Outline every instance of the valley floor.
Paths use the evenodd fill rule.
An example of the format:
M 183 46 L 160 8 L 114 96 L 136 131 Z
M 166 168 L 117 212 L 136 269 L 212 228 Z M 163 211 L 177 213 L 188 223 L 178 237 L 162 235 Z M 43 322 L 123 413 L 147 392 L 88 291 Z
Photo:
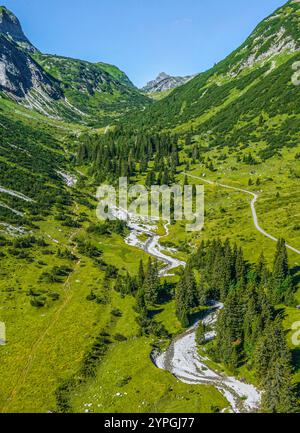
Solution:
M 87 353 L 99 335 L 106 335 L 109 341 L 108 349 L 99 361 L 94 376 L 86 378 L 81 384 L 70 390 L 68 397 L 71 409 L 76 412 L 211 412 L 228 410 L 229 403 L 219 390 L 212 385 L 183 383 L 169 372 L 157 369 L 150 358 L 155 339 L 140 336 L 134 308 L 135 300 L 130 296 L 123 297 L 105 284 L 105 270 L 98 268 L 92 259 L 78 251 L 78 237 L 83 236 L 103 251 L 103 259 L 107 264 L 116 266 L 122 273 L 136 274 L 140 258 L 146 265 L 149 255 L 132 245 L 127 245 L 120 235 L 88 234 L 87 229 L 90 223 L 96 223 L 95 211 L 74 199 L 73 211 L 76 217 L 85 216 L 81 228 L 66 227 L 50 216 L 36 223 L 35 234 L 45 239 L 47 245 L 43 247 L 36 245 L 29 249 L 29 258 L 19 258 L 9 253 L 9 246 L 1 247 L 0 276 L 0 289 L 1 295 L 0 320 L 6 324 L 7 344 L 0 347 L 0 412 L 54 412 L 58 410 L 57 401 L 57 390 L 77 374 Z M 220 164 L 217 172 L 209 173 L 201 165 L 191 167 L 190 176 L 196 176 L 195 183 L 202 183 L 211 179 L 214 183 L 206 183 L 206 222 L 204 232 L 197 234 L 186 234 L 184 222 L 169 227 L 169 235 L 161 239 L 162 245 L 178 249 L 175 260 L 186 261 L 188 257 L 187 251 L 194 249 L 202 239 L 229 238 L 244 247 L 247 259 L 253 263 L 263 250 L 270 264 L 277 244 L 254 226 L 249 196 L 241 190 L 246 190 L 259 198 L 255 204 L 259 226 L 273 237 L 284 237 L 294 250 L 289 252 L 290 263 L 296 276 L 300 268 L 299 249 L 300 245 L 299 218 L 299 179 L 292 176 L 295 150 L 285 155 L 286 165 L 282 166 L 280 160 L 275 159 L 255 167 L 245 166 L 237 172 L 230 170 L 233 160 Z M 183 331 L 176 317 L 174 300 L 159 306 L 158 310 L 154 312 L 156 320 L 161 322 L 174 337 Z M 299 351 L 291 345 L 292 324 L 300 319 L 300 311 L 295 308 L 286 308 L 285 324 L 289 343 L 294 350 L 296 366 L 295 383 L 300 381 Z M 68 275 L 58 282 L 50 283 L 41 278 L 46 271 L 63 266 L 70 268 Z M 48 298 L 42 309 L 32 306 L 31 301 L 36 291 Z M 78 258 L 74 261 L 58 255 L 59 249 L 66 249 Z M 261 180 L 260 187 L 248 186 L 249 177 Z M 251 382 L 253 378 L 245 371 L 240 371 L 239 377 Z M 95 302 L 87 299 L 93 291 L 101 301 Z M 214 182 L 232 187 L 238 190 L 223 188 Z M 179 279 L 176 275 L 168 278 L 172 281 Z M 296 297 L 300 304 L 300 290 Z M 182 181 L 183 176 L 179 175 L 177 180 Z

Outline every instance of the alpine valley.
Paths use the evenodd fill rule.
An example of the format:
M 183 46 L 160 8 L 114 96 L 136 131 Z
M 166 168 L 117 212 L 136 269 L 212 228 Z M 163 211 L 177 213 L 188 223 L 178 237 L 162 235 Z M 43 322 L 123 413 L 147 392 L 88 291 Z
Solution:
M 191 77 L 173 77 L 163 73 L 143 89 L 138 89 L 117 66 L 42 53 L 27 39 L 17 17 L 4 6 L 0 7 L 0 402 L 1 413 L 229 413 L 234 412 L 291 413 L 300 411 L 300 188 L 300 0 L 290 0 L 259 24 L 241 46 L 211 69 Z M 141 219 L 115 206 L 113 221 L 100 221 L 97 217 L 97 188 L 103 184 L 118 185 L 119 177 L 127 177 L 130 185 L 162 185 L 205 186 L 205 226 L 200 232 L 186 232 L 186 221 L 176 221 L 172 199 L 170 220 Z

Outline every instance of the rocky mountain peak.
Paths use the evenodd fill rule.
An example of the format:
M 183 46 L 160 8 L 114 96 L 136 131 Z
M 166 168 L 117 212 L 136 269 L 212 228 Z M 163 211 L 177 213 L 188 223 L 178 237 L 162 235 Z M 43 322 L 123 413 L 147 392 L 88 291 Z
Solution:
M 4 6 L 0 6 L 0 34 L 4 34 L 7 37 L 11 39 L 15 42 L 22 47 L 31 51 L 36 51 L 35 47 L 32 45 L 23 32 L 22 27 L 17 17 L 10 11 Z
M 44 107 L 49 105 L 49 101 L 62 99 L 62 93 L 59 87 L 59 83 L 46 73 L 34 59 L 34 54 L 38 52 L 26 37 L 18 19 L 13 13 L 3 6 L 0 9 L 0 92 L 17 101 L 26 102 L 27 106 L 36 108 L 45 114 L 47 112 Z
M 154 93 L 159 93 L 170 90 L 174 89 L 184 84 L 193 78 L 193 76 L 179 77 L 170 76 L 164 72 L 159 73 L 159 74 L 155 80 L 149 82 L 145 87 L 141 89 L 144 92 L 149 94 Z
M 170 75 L 166 74 L 165 72 L 161 72 L 157 77 L 156 80 L 163 80 L 167 78 L 170 78 Z

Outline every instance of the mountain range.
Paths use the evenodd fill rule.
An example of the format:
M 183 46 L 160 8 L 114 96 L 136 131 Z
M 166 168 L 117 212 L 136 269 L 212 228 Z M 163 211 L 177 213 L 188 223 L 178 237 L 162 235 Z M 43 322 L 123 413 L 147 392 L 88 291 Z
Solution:
M 141 90 L 142 92 L 150 94 L 155 93 L 159 93 L 168 91 L 176 88 L 183 85 L 184 84 L 189 81 L 193 78 L 193 76 L 179 77 L 173 77 L 163 72 L 158 75 L 156 79 L 147 83 Z
M 197 76 L 184 85 L 174 90 L 164 98 L 149 106 L 143 113 L 125 118 L 124 121 L 129 125 L 150 130 L 168 130 L 178 134 L 195 136 L 195 140 L 214 146 L 248 146 L 258 144 L 262 155 L 271 157 L 283 147 L 297 142 L 300 127 L 299 118 L 300 108 L 298 103 L 300 96 L 300 86 L 294 86 L 292 79 L 295 72 L 295 67 L 300 58 L 300 42 L 299 1 L 291 0 L 260 23 L 242 45 L 222 61 L 209 70 Z

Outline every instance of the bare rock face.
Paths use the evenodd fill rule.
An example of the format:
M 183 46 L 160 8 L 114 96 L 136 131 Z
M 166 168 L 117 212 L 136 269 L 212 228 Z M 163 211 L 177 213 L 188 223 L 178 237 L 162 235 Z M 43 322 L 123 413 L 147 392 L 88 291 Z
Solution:
M 98 117 L 99 111 L 98 106 L 115 116 L 115 110 L 113 106 L 117 98 L 120 105 L 120 115 L 134 104 L 144 106 L 151 101 L 140 93 L 125 74 L 115 66 L 100 62 L 94 64 L 89 62 L 52 55 L 44 55 L 34 47 L 25 35 L 17 17 L 4 6 L 0 6 L 0 94 L 38 112 L 59 119 L 65 118 L 70 119 L 82 119 L 88 116 Z
M 20 49 L 17 45 L 2 34 L 0 37 L 0 91 L 12 96 L 16 99 L 25 98 L 30 91 L 35 90 L 53 99 L 59 99 L 61 95 L 58 84 L 53 81 L 43 70 L 24 50 Z
M 63 94 L 57 81 L 48 75 L 48 73 L 33 59 L 32 55 L 38 52 L 36 49 L 25 36 L 19 21 L 14 14 L 4 7 L 0 7 L 0 92 L 12 99 L 23 104 L 28 107 L 33 108 L 47 115 L 51 110 L 52 103 L 63 98 Z
M 17 17 L 10 11 L 3 6 L 0 6 L 0 35 L 1 33 L 11 39 L 23 48 L 24 48 L 32 52 L 38 51 L 36 49 L 30 42 L 25 35 L 23 31 L 20 23 Z
M 173 77 L 163 72 L 158 75 L 158 77 L 154 80 L 149 82 L 145 87 L 141 89 L 143 92 L 151 94 L 154 93 L 158 93 L 174 89 L 182 85 L 191 80 L 195 76 L 177 77 Z
M 254 30 L 241 47 L 231 55 L 233 61 L 229 73 L 232 78 L 236 76 L 245 69 L 255 67 L 257 64 L 270 61 L 270 59 L 276 60 L 276 57 L 284 54 L 289 55 L 300 51 L 299 26 L 299 6 L 300 0 L 290 0 L 283 6 L 278 9 L 272 14 L 261 22 Z

